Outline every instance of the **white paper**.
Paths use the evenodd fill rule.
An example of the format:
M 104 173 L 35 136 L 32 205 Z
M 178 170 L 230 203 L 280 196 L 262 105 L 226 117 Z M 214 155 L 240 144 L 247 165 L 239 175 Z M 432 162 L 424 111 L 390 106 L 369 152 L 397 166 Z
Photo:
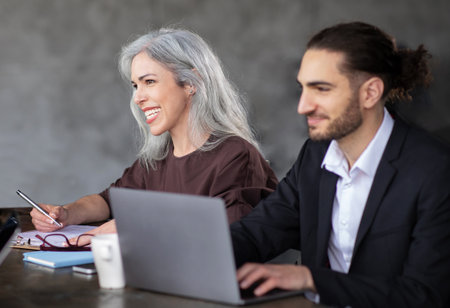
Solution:
M 94 226 L 86 225 L 69 225 L 59 230 L 52 232 L 42 232 L 35 230 L 24 232 L 19 233 L 16 240 L 13 242 L 18 245 L 24 245 L 26 244 L 34 246 L 38 246 L 42 244 L 42 241 L 35 237 L 39 235 L 43 238 L 50 234 L 63 234 L 69 239 L 76 237 L 97 227 Z M 51 244 L 57 246 L 61 246 L 66 241 L 60 237 L 52 236 L 46 239 L 46 241 Z

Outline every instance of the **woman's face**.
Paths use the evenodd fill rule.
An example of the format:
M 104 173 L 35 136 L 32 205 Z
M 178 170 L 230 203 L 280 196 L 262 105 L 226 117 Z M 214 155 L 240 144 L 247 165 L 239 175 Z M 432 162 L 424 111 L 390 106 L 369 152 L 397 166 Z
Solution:
M 158 62 L 150 58 L 145 52 L 141 52 L 133 58 L 131 66 L 131 82 L 135 90 L 133 96 L 134 101 L 145 114 L 147 123 L 150 127 L 151 134 L 156 136 L 168 131 L 172 136 L 186 134 L 190 107 L 190 102 L 193 88 L 190 86 L 179 86 L 176 82 L 173 73 Z

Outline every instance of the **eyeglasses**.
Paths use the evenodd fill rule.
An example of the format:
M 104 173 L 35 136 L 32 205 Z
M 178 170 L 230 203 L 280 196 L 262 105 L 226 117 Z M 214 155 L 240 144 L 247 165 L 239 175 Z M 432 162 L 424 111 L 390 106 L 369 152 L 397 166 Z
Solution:
M 80 238 L 87 236 L 93 236 L 93 234 L 82 234 L 78 237 L 75 245 L 70 243 L 68 238 L 64 234 L 54 233 L 55 234 L 50 234 L 43 237 L 38 234 L 35 236 L 44 243 L 40 245 L 40 249 L 44 251 L 89 251 L 92 249 L 86 246 L 90 243 L 79 246 L 79 242 Z M 67 246 L 61 246 L 66 242 Z

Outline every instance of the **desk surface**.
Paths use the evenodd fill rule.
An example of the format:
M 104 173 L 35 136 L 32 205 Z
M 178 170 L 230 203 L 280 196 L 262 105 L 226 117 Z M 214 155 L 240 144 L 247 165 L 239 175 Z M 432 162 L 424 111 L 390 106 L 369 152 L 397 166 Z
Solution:
M 234 307 L 215 303 L 180 297 L 129 288 L 114 290 L 107 290 L 99 288 L 97 275 L 88 276 L 83 274 L 73 273 L 70 267 L 57 269 L 53 269 L 22 261 L 24 250 L 13 248 L 0 267 L 0 307 L 18 307 L 22 308 L 41 307 L 62 307 L 66 308 L 77 307 L 87 308 L 94 307 L 114 308 L 139 307 L 200 307 Z M 250 306 L 254 307 L 271 307 L 275 305 L 279 308 L 321 307 L 310 302 L 302 296 L 297 296 Z M 20 219 L 22 224 L 24 219 Z

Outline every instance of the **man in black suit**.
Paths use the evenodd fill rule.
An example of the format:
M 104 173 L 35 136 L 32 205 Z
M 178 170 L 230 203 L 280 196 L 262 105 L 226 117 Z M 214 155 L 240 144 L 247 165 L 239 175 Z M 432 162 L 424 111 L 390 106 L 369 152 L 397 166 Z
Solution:
M 450 152 L 448 147 L 439 143 L 422 131 L 406 124 L 387 111 L 385 104 L 396 99 L 409 98 L 409 91 L 418 86 L 427 86 L 431 78 L 428 68 L 429 54 L 421 44 L 416 50 L 398 49 L 392 38 L 374 26 L 358 22 L 337 25 L 318 32 L 308 43 L 297 78 L 302 90 L 297 112 L 307 117 L 310 139 L 306 141 L 294 165 L 272 194 L 258 205 L 252 213 L 231 226 L 236 262 L 240 267 L 237 274 L 241 287 L 246 288 L 255 283 L 260 283 L 254 293 L 261 295 L 274 288 L 305 290 L 308 298 L 329 305 L 360 307 L 449 307 L 450 284 Z M 301 250 L 301 265 L 275 265 L 249 262 L 264 262 L 290 248 Z

